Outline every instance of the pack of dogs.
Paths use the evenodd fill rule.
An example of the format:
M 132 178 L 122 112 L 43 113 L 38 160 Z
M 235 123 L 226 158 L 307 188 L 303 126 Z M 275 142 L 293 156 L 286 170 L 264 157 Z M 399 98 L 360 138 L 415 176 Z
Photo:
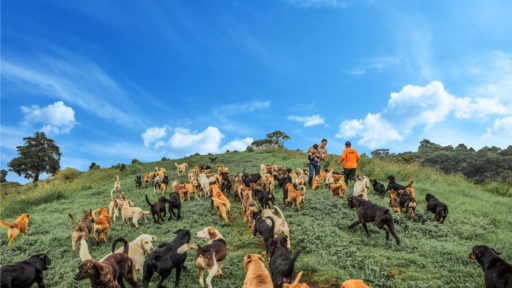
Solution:
M 190 201 L 190 193 L 198 200 L 203 197 L 210 198 L 211 206 L 226 223 L 231 222 L 231 204 L 228 197 L 233 190 L 233 201 L 241 202 L 243 222 L 247 221 L 253 236 L 261 237 L 263 254 L 247 254 L 242 261 L 246 272 L 243 287 L 252 288 L 278 287 L 291 288 L 311 287 L 301 281 L 304 272 L 296 272 L 295 263 L 302 250 L 292 253 L 289 227 L 284 214 L 276 204 L 275 185 L 283 191 L 283 205 L 296 207 L 298 212 L 305 208 L 305 199 L 308 170 L 298 168 L 294 170 L 276 165 L 262 164 L 259 173 L 243 173 L 235 175 L 232 184 L 229 169 L 219 165 L 214 173 L 209 165 L 201 166 L 196 165 L 187 173 L 188 163 L 175 164 L 178 176 L 188 178 L 189 183 L 171 182 L 172 192 L 165 198 L 169 181 L 166 169 L 155 167 L 155 171 L 135 178 L 135 189 L 141 189 L 143 182 L 147 188 L 153 185 L 155 192 L 160 191 L 162 195 L 153 203 L 146 193 L 145 199 L 150 211 L 138 207 L 122 193 L 118 174 L 110 195 L 109 210 L 103 207 L 93 210 L 82 209 L 83 215 L 79 222 L 69 213 L 74 226 L 71 237 L 73 260 L 76 256 L 77 244 L 81 261 L 74 279 L 78 281 L 89 279 L 91 287 L 124 287 L 125 280 L 133 287 L 137 287 L 136 274 L 141 279 L 144 287 L 149 287 L 152 277 L 158 274 L 157 287 L 164 287 L 164 282 L 175 269 L 175 287 L 179 286 L 181 272 L 187 269 L 184 264 L 189 250 L 196 250 L 195 262 L 199 285 L 204 288 L 203 275 L 206 269 L 206 287 L 211 288 L 213 277 L 223 278 L 222 265 L 228 254 L 227 241 L 215 227 L 207 227 L 196 233 L 196 238 L 203 240 L 206 244 L 192 243 L 190 230 L 180 229 L 174 232 L 176 237 L 171 242 L 163 242 L 154 248 L 153 244 L 158 240 L 155 235 L 142 234 L 130 242 L 124 237 L 118 237 L 112 241 L 111 253 L 96 261 L 90 256 L 87 242 L 91 234 L 98 246 L 100 241 L 107 242 L 110 228 L 120 212 L 124 223 L 130 225 L 130 220 L 137 229 L 141 218 L 148 224 L 147 215 L 152 214 L 153 223 L 161 225 L 169 213 L 168 220 L 180 220 L 182 204 L 185 198 Z M 359 175 L 355 178 L 352 195 L 347 198 L 348 207 L 356 211 L 357 219 L 346 228 L 351 229 L 361 224 L 367 236 L 371 237 L 366 223 L 374 223 L 377 228 L 384 231 L 386 240 L 390 240 L 390 235 L 395 239 L 396 245 L 400 245 L 390 209 L 367 200 L 371 185 L 376 195 L 381 198 L 389 196 L 389 207 L 396 213 L 408 213 L 413 220 L 418 205 L 412 180 L 405 186 L 398 183 L 393 175 L 388 175 L 388 187 L 374 179 Z M 24 261 L 1 267 L 0 277 L 1 287 L 29 287 L 35 283 L 44 288 L 43 273 L 52 264 L 47 254 L 37 254 Z M 512 266 L 499 257 L 500 253 L 487 246 L 475 246 L 468 257 L 479 263 L 485 274 L 485 287 L 512 287 Z M 320 174 L 314 176 L 312 190 L 320 189 L 324 183 L 332 198 L 336 197 L 345 198 L 348 189 L 343 174 L 323 169 Z M 0 221 L 0 225 L 8 228 L 9 247 L 20 233 L 26 235 L 30 214 L 21 214 L 15 222 Z M 434 219 L 441 224 L 447 219 L 448 206 L 431 194 L 425 194 L 426 210 L 434 214 Z M 359 288 L 370 287 L 361 280 L 352 279 L 342 283 L 341 288 Z M 123 247 L 115 250 L 118 242 L 124 243 Z M 264 260 L 269 254 L 268 271 Z

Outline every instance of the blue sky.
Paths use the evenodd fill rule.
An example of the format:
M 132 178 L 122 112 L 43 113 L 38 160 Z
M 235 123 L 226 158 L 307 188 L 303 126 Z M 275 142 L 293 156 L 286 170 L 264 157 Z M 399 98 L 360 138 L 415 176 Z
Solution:
M 328 151 L 340 154 L 346 140 L 352 141 L 353 147 L 365 154 L 377 148 L 388 148 L 395 152 L 415 150 L 424 137 L 443 145 L 464 143 L 477 148 L 487 145 L 505 148 L 512 143 L 512 36 L 512 1 L 273 0 L 263 1 L 37 1 L 28 4 L 21 1 L 1 1 L 1 168 L 16 155 L 16 146 L 23 144 L 21 139 L 43 129 L 60 147 L 63 154 L 61 165 L 86 170 L 93 161 L 104 167 L 136 158 L 143 161 L 155 161 L 163 156 L 174 158 L 195 153 L 219 153 L 229 149 L 242 149 L 253 139 L 260 139 L 273 130 L 284 130 L 292 139 L 285 145 L 291 149 L 305 149 L 325 137 L 329 140 Z M 20 180 L 11 171 L 7 179 Z

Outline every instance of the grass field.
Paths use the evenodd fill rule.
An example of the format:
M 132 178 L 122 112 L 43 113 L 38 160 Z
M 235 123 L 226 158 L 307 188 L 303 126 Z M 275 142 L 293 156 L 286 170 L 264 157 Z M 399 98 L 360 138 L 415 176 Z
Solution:
M 416 218 L 410 221 L 406 215 L 394 214 L 395 227 L 402 244 L 397 247 L 394 241 L 386 241 L 384 232 L 372 224 L 368 225 L 372 237 L 368 239 L 360 225 L 349 231 L 346 227 L 357 218 L 355 211 L 349 209 L 346 200 L 338 198 L 332 200 L 327 189 L 306 192 L 306 208 L 301 213 L 282 205 L 282 190 L 276 193 L 278 205 L 283 211 L 289 224 L 293 251 L 303 250 L 296 264 L 296 271 L 305 271 L 305 279 L 316 287 L 339 287 L 344 280 L 356 278 L 362 279 L 372 287 L 484 287 L 483 271 L 468 255 L 474 245 L 483 244 L 494 248 L 502 253 L 502 258 L 512 261 L 512 198 L 493 194 L 456 176 L 447 176 L 432 169 L 413 165 L 404 165 L 363 158 L 358 172 L 387 184 L 386 175 L 394 174 L 398 183 L 406 184 L 408 175 L 414 179 L 418 204 Z M 23 260 L 36 253 L 47 253 L 52 260 L 52 266 L 45 274 L 45 287 L 89 287 L 89 281 L 76 282 L 72 279 L 80 263 L 79 259 L 72 260 L 71 237 L 74 226 L 67 213 L 80 220 L 83 209 L 107 208 L 116 173 L 121 176 L 121 190 L 138 206 L 149 211 L 144 199 L 146 193 L 154 202 L 157 198 L 151 188 L 135 190 L 134 177 L 153 170 L 155 166 L 166 168 L 171 180 L 178 179 L 173 161 L 131 164 L 121 172 L 116 169 L 97 169 L 81 174 L 69 169 L 52 180 L 18 187 L 3 185 L 0 218 L 11 222 L 21 213 L 31 213 L 27 237 L 20 236 L 7 248 L 6 228 L 1 229 L 0 265 L 4 265 Z M 93 259 L 99 259 L 108 253 L 112 239 L 123 235 L 130 241 L 142 233 L 158 236 L 158 243 L 172 240 L 176 229 L 189 229 L 193 234 L 207 226 L 214 226 L 222 233 L 228 244 L 228 256 L 223 265 L 224 279 L 213 278 L 213 287 L 242 287 L 245 276 L 243 257 L 249 253 L 261 253 L 263 249 L 246 224 L 242 223 L 241 204 L 232 201 L 232 223 L 225 223 L 210 207 L 210 200 L 204 199 L 184 202 L 182 211 L 183 219 L 159 224 L 139 222 L 140 228 L 129 227 L 118 220 L 111 228 L 108 243 L 97 246 L 89 239 L 89 248 Z M 270 153 L 258 152 L 247 153 L 233 152 L 219 155 L 216 164 L 228 167 L 233 175 L 242 172 L 258 172 L 260 163 L 273 163 L 293 168 L 306 166 L 305 155 L 299 152 L 287 151 Z M 449 206 L 449 214 L 444 224 L 435 223 L 433 214 L 425 212 L 426 205 L 424 198 L 426 193 L 432 193 Z M 182 274 L 180 287 L 199 287 L 193 262 L 196 252 L 190 251 L 186 263 L 189 269 Z M 189 166 L 209 164 L 208 156 L 195 155 L 176 161 L 189 163 Z M 369 200 L 387 207 L 388 198 L 380 199 L 371 190 Z M 174 287 L 174 272 L 164 284 L 168 287 Z M 191 242 L 205 243 L 193 236 Z M 150 287 L 156 287 L 156 278 Z M 329 162 L 335 163 L 332 155 Z

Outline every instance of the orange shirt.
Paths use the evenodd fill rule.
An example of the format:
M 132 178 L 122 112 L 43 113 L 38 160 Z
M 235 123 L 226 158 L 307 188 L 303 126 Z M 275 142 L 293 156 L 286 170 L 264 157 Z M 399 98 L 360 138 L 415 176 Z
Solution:
M 351 148 L 348 148 L 343 151 L 342 155 L 338 164 L 341 164 L 344 160 L 345 162 L 343 167 L 348 169 L 351 168 L 357 168 L 357 162 L 358 162 L 360 158 L 356 150 L 355 150 Z

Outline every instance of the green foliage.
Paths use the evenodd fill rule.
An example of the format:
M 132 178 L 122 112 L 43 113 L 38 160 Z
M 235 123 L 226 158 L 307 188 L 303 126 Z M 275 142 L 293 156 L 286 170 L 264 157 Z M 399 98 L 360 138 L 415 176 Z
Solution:
M 162 157 L 161 161 L 168 161 L 169 159 L 168 158 L 164 156 L 165 157 Z
M 3 183 L 7 181 L 6 178 L 6 177 L 8 173 L 8 171 L 4 169 L 0 170 L 0 183 Z
M 140 164 L 141 162 L 137 159 L 132 159 L 131 164 Z
M 100 165 L 98 165 L 94 162 L 92 162 L 89 167 L 89 170 L 98 169 L 100 169 Z
M 261 150 L 274 151 L 272 150 L 268 150 L 270 147 L 270 149 L 277 148 L 284 148 L 284 142 L 290 139 L 291 139 L 287 134 L 281 131 L 278 130 L 271 133 L 266 134 L 266 138 L 265 139 L 257 140 L 253 141 L 249 147 L 247 148 L 251 147 L 254 150 Z
M 45 133 L 41 132 L 36 132 L 33 137 L 26 137 L 22 139 L 26 142 L 24 146 L 17 146 L 18 157 L 13 159 L 7 164 L 10 168 L 10 170 L 16 173 L 20 176 L 23 174 L 26 179 L 33 179 L 34 182 L 38 181 L 40 174 L 45 172 L 54 175 L 59 170 L 61 154 L 59 148 L 52 139 L 46 137 Z
M 57 179 L 61 179 L 67 181 L 68 181 L 72 180 L 76 178 L 81 174 L 80 171 L 74 168 L 68 167 L 65 168 L 65 169 L 58 172 L 57 171 L 56 177 Z

